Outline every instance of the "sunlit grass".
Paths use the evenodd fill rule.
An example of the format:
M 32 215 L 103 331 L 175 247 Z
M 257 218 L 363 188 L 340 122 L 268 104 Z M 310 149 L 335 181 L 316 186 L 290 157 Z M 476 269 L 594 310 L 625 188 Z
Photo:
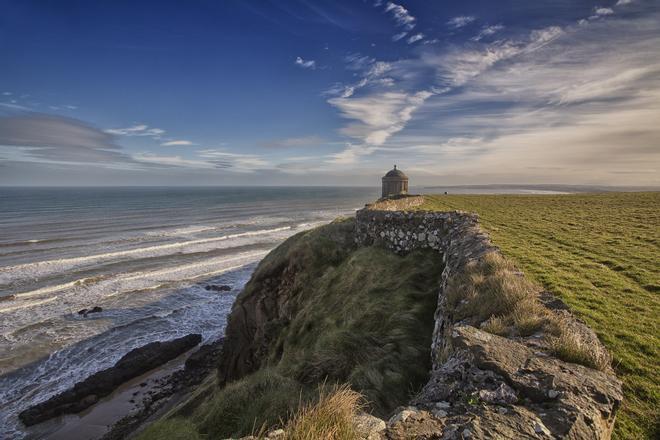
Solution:
M 586 321 L 612 353 L 614 368 L 624 383 L 625 400 L 615 426 L 614 439 L 660 438 L 658 412 L 660 405 L 660 325 L 659 275 L 660 249 L 660 193 L 612 193 L 585 195 L 448 195 L 427 196 L 427 202 L 419 209 L 472 211 L 479 214 L 483 225 L 497 246 L 531 279 L 562 298 L 578 316 Z M 503 331 L 503 322 L 487 321 L 493 332 Z M 556 346 L 566 356 L 571 355 L 571 343 Z

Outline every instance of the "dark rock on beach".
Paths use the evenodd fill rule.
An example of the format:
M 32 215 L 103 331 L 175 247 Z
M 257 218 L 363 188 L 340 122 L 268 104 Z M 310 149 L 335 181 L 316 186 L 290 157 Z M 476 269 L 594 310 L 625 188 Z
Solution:
M 175 358 L 201 342 L 201 334 L 191 334 L 186 336 L 165 342 L 154 342 L 130 351 L 125 355 L 112 367 L 96 373 L 62 393 L 55 396 L 20 413 L 19 418 L 25 425 L 30 426 L 63 414 L 77 413 L 93 405 L 102 397 L 106 396 L 123 383 L 163 364 Z
M 125 417 L 114 425 L 111 430 L 103 436 L 101 440 L 122 440 L 128 437 L 146 420 L 158 411 L 162 409 L 167 402 L 176 395 L 180 396 L 193 389 L 198 385 L 216 369 L 222 352 L 224 338 L 203 345 L 190 355 L 183 368 L 176 371 L 170 375 L 156 380 L 155 386 L 141 400 L 136 402 L 139 409 Z
M 77 312 L 78 314 L 86 317 L 88 314 L 93 313 L 99 313 L 103 311 L 102 307 L 96 306 L 91 309 L 83 309 Z
M 207 285 L 205 286 L 205 290 L 209 291 L 222 292 L 227 292 L 232 290 L 232 287 L 228 285 L 214 285 L 210 284 L 212 285 Z

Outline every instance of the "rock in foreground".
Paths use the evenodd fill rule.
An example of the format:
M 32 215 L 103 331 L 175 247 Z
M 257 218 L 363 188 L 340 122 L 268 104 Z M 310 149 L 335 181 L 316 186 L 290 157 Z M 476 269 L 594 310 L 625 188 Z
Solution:
M 108 395 L 120 385 L 125 382 L 167 362 L 187 351 L 201 342 L 201 334 L 192 334 L 165 342 L 154 342 L 132 350 L 125 355 L 112 367 L 94 374 L 83 381 L 78 383 L 72 388 L 24 411 L 19 414 L 19 418 L 25 425 L 30 426 L 63 414 L 77 413 L 95 404 L 100 398 Z

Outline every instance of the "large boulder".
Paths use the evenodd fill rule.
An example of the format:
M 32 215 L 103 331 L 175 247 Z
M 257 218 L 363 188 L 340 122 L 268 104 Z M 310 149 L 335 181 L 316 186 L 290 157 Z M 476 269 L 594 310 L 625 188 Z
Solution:
M 430 381 L 415 400 L 415 404 L 434 413 L 443 426 L 442 438 L 465 438 L 467 433 L 474 439 L 512 438 L 546 439 L 550 438 L 605 439 L 610 437 L 616 413 L 622 401 L 621 382 L 610 372 L 605 372 L 559 360 L 514 340 L 494 335 L 470 326 L 455 326 L 450 334 L 454 352 L 433 374 Z

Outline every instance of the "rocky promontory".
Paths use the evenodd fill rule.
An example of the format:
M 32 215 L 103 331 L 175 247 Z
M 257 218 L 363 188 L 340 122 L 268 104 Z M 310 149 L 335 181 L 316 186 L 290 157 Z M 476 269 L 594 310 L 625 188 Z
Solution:
M 95 373 L 73 387 L 59 394 L 20 413 L 19 418 L 25 425 L 30 426 L 63 414 L 77 413 L 95 404 L 101 398 L 108 395 L 119 386 L 125 382 L 165 363 L 184 353 L 200 343 L 202 338 L 200 334 L 191 334 L 186 336 L 163 342 L 157 341 L 132 350 L 125 355 L 110 368 Z
M 249 438 L 290 439 L 295 429 L 323 429 L 328 408 L 321 405 L 328 388 L 360 392 L 366 403 L 342 412 L 344 438 L 377 440 L 430 439 L 609 439 L 623 398 L 620 382 L 613 373 L 610 356 L 593 331 L 571 313 L 561 300 L 531 281 L 500 252 L 480 226 L 478 215 L 459 211 L 443 212 L 418 210 L 422 197 L 404 197 L 372 204 L 357 212 L 355 219 L 346 219 L 293 236 L 269 254 L 260 264 L 231 310 L 218 372 L 220 384 L 196 410 L 187 405 L 187 410 L 146 430 L 141 439 L 149 440 L 174 431 L 182 438 Z

